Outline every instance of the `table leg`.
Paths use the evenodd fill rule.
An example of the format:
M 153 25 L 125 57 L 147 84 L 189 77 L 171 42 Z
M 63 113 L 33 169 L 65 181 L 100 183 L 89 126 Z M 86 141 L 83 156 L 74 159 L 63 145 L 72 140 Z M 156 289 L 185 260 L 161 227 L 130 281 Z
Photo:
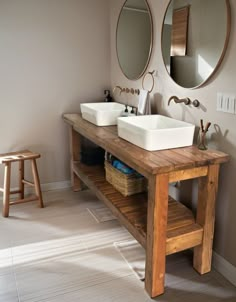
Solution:
M 167 225 L 168 203 L 168 174 L 162 174 L 153 176 L 149 180 L 148 204 L 147 223 L 147 238 L 146 259 L 145 282 L 145 287 L 150 297 L 154 297 L 164 293 L 165 270 L 166 254 L 166 231 Z
M 70 126 L 69 129 L 70 150 L 70 159 L 71 179 L 71 183 L 74 191 L 81 191 L 82 189 L 82 182 L 78 176 L 74 173 L 73 166 L 74 162 L 80 162 L 81 142 L 81 135 L 77 132 L 74 130 L 72 126 Z
M 211 269 L 212 249 L 213 237 L 214 233 L 215 211 L 215 202 L 217 193 L 218 185 L 219 165 L 210 165 L 208 171 L 208 176 L 199 178 L 198 196 L 197 215 L 196 222 L 203 227 L 203 241 L 201 245 L 194 248 L 194 268 L 201 274 L 208 273 Z

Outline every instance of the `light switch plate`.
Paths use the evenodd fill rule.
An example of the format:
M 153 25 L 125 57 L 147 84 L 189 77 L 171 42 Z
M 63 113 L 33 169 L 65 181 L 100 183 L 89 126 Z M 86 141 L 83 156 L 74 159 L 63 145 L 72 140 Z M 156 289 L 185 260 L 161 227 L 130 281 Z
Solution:
M 231 96 L 230 95 L 229 100 L 228 112 L 232 114 L 235 114 L 236 113 L 235 109 L 236 111 L 235 104 L 235 96 Z
M 216 107 L 217 111 L 219 111 L 227 113 L 236 114 L 236 99 L 235 95 L 227 93 L 217 93 L 217 102 Z
M 222 111 L 222 107 L 223 95 L 222 93 L 217 93 L 217 111 Z

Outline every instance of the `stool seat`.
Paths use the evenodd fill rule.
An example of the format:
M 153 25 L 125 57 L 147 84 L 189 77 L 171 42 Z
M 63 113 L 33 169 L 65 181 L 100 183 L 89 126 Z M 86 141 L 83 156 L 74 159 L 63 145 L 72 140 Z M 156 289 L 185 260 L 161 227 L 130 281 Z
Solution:
M 12 205 L 38 200 L 41 208 L 45 207 L 44 206 L 41 191 L 39 178 L 36 161 L 37 158 L 40 158 L 40 154 L 32 152 L 28 150 L 22 150 L 22 151 L 0 154 L 0 164 L 5 164 L 4 179 L 4 187 L 0 189 L 1 192 L 3 192 L 3 216 L 8 218 L 9 214 L 9 209 L 10 205 Z M 11 173 L 11 163 L 19 161 L 19 189 L 14 191 L 10 191 Z M 24 178 L 24 164 L 25 160 L 31 160 L 31 165 L 34 182 L 28 181 Z M 35 188 L 35 195 L 31 197 L 24 198 L 24 185 L 26 184 Z M 19 193 L 20 199 L 11 201 L 9 196 L 12 194 L 16 194 Z
M 31 152 L 32 151 L 26 150 L 22 150 L 24 151 L 13 152 L 4 154 L 0 154 L 0 164 L 3 164 L 9 162 L 14 162 L 24 160 L 26 160 L 34 158 L 40 158 L 40 154 Z

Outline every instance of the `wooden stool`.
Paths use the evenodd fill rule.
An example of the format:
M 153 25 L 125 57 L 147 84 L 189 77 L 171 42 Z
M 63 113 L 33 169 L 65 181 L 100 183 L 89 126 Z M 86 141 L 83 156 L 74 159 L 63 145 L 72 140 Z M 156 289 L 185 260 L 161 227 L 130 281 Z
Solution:
M 5 164 L 4 184 L 4 188 L 0 188 L 0 191 L 3 192 L 3 216 L 8 218 L 9 214 L 9 206 L 12 205 L 38 200 L 41 208 L 44 207 L 40 185 L 36 162 L 36 159 L 40 157 L 40 154 L 34 153 L 28 150 L 22 150 L 24 151 L 15 152 L 4 154 L 0 154 L 0 164 Z M 14 191 L 10 191 L 11 171 L 11 162 L 19 162 L 19 189 Z M 24 179 L 24 160 L 31 160 L 32 171 L 34 182 L 31 182 Z M 24 195 L 24 185 L 27 184 L 35 188 L 35 194 L 37 195 L 25 198 Z M 10 194 L 19 194 L 19 200 L 10 201 Z

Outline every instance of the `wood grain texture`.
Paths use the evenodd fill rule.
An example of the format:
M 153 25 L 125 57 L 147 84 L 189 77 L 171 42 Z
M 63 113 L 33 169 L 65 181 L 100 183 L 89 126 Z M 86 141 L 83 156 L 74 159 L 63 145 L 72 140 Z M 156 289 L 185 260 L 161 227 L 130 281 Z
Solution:
M 214 150 L 201 151 L 195 146 L 166 150 L 150 152 L 142 149 L 118 137 L 117 132 L 117 126 L 99 127 L 82 119 L 81 114 L 63 114 L 64 121 L 73 127 L 75 131 L 86 137 L 99 146 L 111 153 L 118 158 L 123 161 L 128 165 L 136 170 L 147 178 L 152 174 L 156 174 L 167 173 L 173 171 L 189 169 L 196 167 L 205 166 L 210 164 L 227 162 L 229 160 L 229 156 L 222 152 Z
M 34 181 L 35 190 L 37 198 L 39 202 L 39 206 L 42 208 L 44 208 L 44 205 L 42 195 L 40 183 L 38 172 L 36 161 L 36 159 L 32 159 L 31 161 L 33 177 Z
M 169 181 L 170 183 L 183 180 L 191 179 L 200 177 L 205 176 L 207 175 L 208 171 L 208 167 L 203 167 L 195 168 L 183 170 L 170 172 L 169 175 Z
M 150 297 L 154 297 L 163 293 L 164 293 L 165 270 L 166 242 L 167 221 L 168 205 L 168 174 L 164 174 L 162 175 L 152 176 L 149 180 L 148 210 L 147 217 L 147 244 L 146 255 L 145 278 L 145 287 Z
M 195 267 L 201 274 L 210 270 L 212 246 L 214 213 L 215 207 L 214 203 L 216 195 L 216 183 L 218 179 L 219 164 L 229 161 L 229 155 L 215 150 L 200 151 L 196 146 L 150 152 L 142 149 L 118 137 L 117 132 L 117 127 L 98 127 L 86 121 L 78 114 L 64 114 L 64 121 L 70 125 L 71 163 L 71 170 L 76 179 L 80 179 L 110 208 L 113 213 L 146 250 L 146 272 L 145 287 L 150 296 L 154 297 L 164 292 L 165 270 L 166 255 L 195 247 Z M 78 157 L 80 142 L 78 136 L 82 135 L 109 152 L 145 176 L 148 180 L 148 194 L 142 193 L 125 197 L 106 181 L 104 167 L 95 166 L 91 167 L 83 165 Z M 193 178 L 199 178 L 199 203 L 197 211 L 197 222 L 190 209 L 168 196 L 168 183 Z
M 0 163 L 5 164 L 4 183 L 4 188 L 0 190 L 3 192 L 3 216 L 8 218 L 9 214 L 9 209 L 10 205 L 14 205 L 31 201 L 38 200 L 41 208 L 44 207 L 39 177 L 37 168 L 36 159 L 40 157 L 40 154 L 32 152 L 28 150 L 22 150 L 24 151 L 13 152 L 5 154 L 0 154 Z M 19 162 L 19 189 L 10 191 L 11 179 L 11 162 Z M 24 160 L 31 160 L 31 165 L 34 182 L 28 181 L 24 179 Z M 35 189 L 36 196 L 24 198 L 24 187 L 25 183 Z M 19 194 L 19 199 L 16 199 L 13 201 L 10 200 L 10 194 Z
M 74 173 L 73 168 L 73 164 L 75 161 L 80 162 L 81 152 L 81 137 L 79 133 L 74 130 L 72 126 L 70 126 L 69 129 L 69 136 L 70 156 L 70 162 L 71 180 L 71 184 L 74 192 L 75 191 L 81 191 L 83 186 L 81 179 Z
M 10 201 L 10 203 L 8 204 L 13 205 L 21 204 L 25 203 L 39 200 L 38 196 L 29 196 L 31 197 L 27 197 L 25 198 L 20 200 L 20 199 L 18 200 Z M 40 207 L 43 208 L 43 206 Z
M 19 192 L 20 190 L 19 195 L 19 199 L 24 199 L 24 161 L 19 161 Z
M 205 177 L 199 178 L 199 190 L 197 210 L 197 217 L 196 219 L 197 223 L 203 227 L 203 241 L 201 245 L 194 248 L 194 268 L 201 274 L 207 273 L 211 270 L 212 248 L 214 232 L 215 212 L 215 203 L 218 187 L 219 165 L 210 165 L 208 171 L 208 175 Z
M 171 56 L 185 56 L 187 51 L 188 31 L 188 22 L 189 10 L 189 6 L 187 6 L 180 9 L 177 9 L 173 11 L 172 23 L 171 42 Z
M 195 223 L 193 223 L 168 232 L 167 234 L 166 247 L 166 255 L 172 254 L 193 247 L 197 246 L 201 244 L 203 239 L 203 228 L 199 225 Z
M 85 184 L 95 192 L 99 199 L 101 199 L 111 210 L 116 217 L 118 217 L 121 222 L 139 242 L 145 249 L 147 248 L 146 244 L 147 236 L 147 207 L 148 203 L 147 199 L 148 197 L 146 193 L 141 193 L 126 197 L 125 197 L 120 193 L 110 184 L 106 181 L 104 169 L 102 166 L 90 167 L 76 162 L 74 165 L 74 172 L 83 180 Z M 195 240 L 190 237 L 195 237 L 196 230 L 203 229 L 195 223 L 195 219 L 192 212 L 186 207 L 169 196 L 168 199 L 168 212 L 166 236 L 166 255 L 177 251 L 173 249 L 173 245 L 175 245 L 175 240 L 179 242 L 180 233 L 188 235 L 189 241 L 192 240 L 193 244 L 188 243 L 191 247 L 195 246 Z M 185 243 L 178 247 L 178 251 L 188 248 Z
M 10 188 L 11 170 L 11 162 L 7 162 L 5 165 L 4 172 L 4 180 L 3 197 L 3 217 L 8 217 L 9 215 L 9 208 L 10 192 Z
M 3 164 L 9 162 L 16 162 L 25 160 L 29 159 L 38 158 L 40 157 L 40 154 L 31 152 L 32 151 L 26 150 L 21 150 L 23 151 L 12 152 L 8 153 L 0 154 L 0 164 Z

